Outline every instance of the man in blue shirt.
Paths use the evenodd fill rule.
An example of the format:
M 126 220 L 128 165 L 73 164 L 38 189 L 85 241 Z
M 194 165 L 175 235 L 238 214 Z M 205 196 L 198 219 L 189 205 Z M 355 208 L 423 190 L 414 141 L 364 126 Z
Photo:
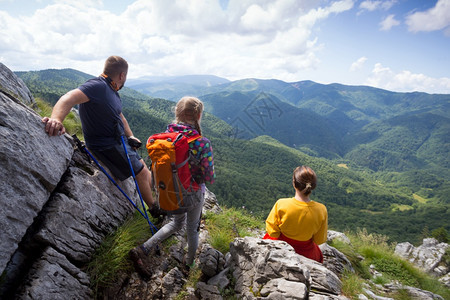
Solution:
M 143 199 L 150 208 L 154 202 L 151 190 L 151 173 L 135 149 L 131 147 L 127 141 L 129 139 L 139 141 L 133 134 L 126 119 L 122 113 L 122 102 L 118 92 L 123 86 L 127 78 L 128 64 L 124 59 L 118 56 L 111 56 L 105 62 L 103 74 L 96 78 L 90 79 L 76 89 L 70 91 L 61 97 L 55 105 L 50 118 L 45 117 L 41 120 L 45 125 L 46 132 L 51 136 L 61 135 L 65 133 L 65 129 L 62 123 L 66 116 L 75 105 L 79 105 L 79 110 L 85 141 L 88 148 L 119 180 L 124 180 L 132 175 L 125 152 L 121 143 L 121 135 L 125 136 L 126 146 Z

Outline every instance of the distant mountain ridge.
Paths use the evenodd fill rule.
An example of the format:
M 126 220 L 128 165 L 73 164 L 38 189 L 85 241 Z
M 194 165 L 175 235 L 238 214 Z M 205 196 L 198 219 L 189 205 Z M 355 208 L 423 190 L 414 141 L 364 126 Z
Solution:
M 362 155 L 358 150 L 359 145 L 377 149 L 390 158 L 382 162 L 375 163 L 365 158 L 357 158 L 360 164 L 374 170 L 389 170 L 414 168 L 422 168 L 429 163 L 445 166 L 450 165 L 450 135 L 446 134 L 450 128 L 450 95 L 432 95 L 424 93 L 398 93 L 365 86 L 347 86 L 339 84 L 324 85 L 308 81 L 289 83 L 277 80 L 244 79 L 215 86 L 199 91 L 198 95 L 206 104 L 206 110 L 231 124 L 236 121 L 247 124 L 247 132 L 256 131 L 255 135 L 267 134 L 292 147 L 307 148 L 318 156 L 332 158 L 336 155 L 346 159 L 350 152 L 352 159 Z M 266 115 L 263 121 L 261 116 L 259 121 L 266 123 L 263 129 L 253 126 L 257 123 L 251 115 Z M 407 166 L 396 161 L 405 159 L 405 152 L 413 163 Z M 256 100 L 262 96 L 268 99 L 266 104 L 257 104 Z M 401 140 L 402 148 L 397 147 L 396 140 Z M 417 146 L 415 139 L 421 140 L 421 147 Z M 279 117 L 268 113 L 278 111 Z M 291 137 L 292 132 L 296 133 L 295 138 Z
M 212 75 L 186 75 L 184 76 L 148 76 L 136 79 L 131 79 L 127 80 L 126 86 L 131 88 L 137 91 L 154 97 L 168 99 L 174 101 L 176 101 L 183 96 L 188 95 L 193 95 L 198 93 L 198 90 L 209 87 L 230 82 L 226 79 Z

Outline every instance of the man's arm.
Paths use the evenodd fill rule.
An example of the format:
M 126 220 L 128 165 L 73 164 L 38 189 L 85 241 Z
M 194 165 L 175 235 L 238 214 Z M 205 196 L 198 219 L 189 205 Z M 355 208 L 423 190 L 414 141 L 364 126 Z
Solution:
M 134 137 L 130 127 L 126 119 L 122 113 L 121 112 L 120 116 L 122 120 L 124 126 L 124 130 L 125 136 L 129 139 L 134 139 L 136 142 L 137 140 L 138 145 L 135 145 L 136 143 L 133 144 L 129 141 L 130 146 L 136 149 L 140 147 L 142 143 L 141 142 L 138 138 Z
M 124 127 L 124 132 L 127 138 L 128 137 L 134 137 L 130 127 L 124 115 L 123 114 L 122 112 L 120 115 L 120 116 L 122 120 Z
M 78 104 L 84 103 L 89 101 L 89 99 L 80 89 L 75 89 L 70 91 L 61 97 L 58 101 L 53 108 L 52 113 L 50 118 L 46 117 L 43 118 L 42 121 L 45 125 L 45 130 L 50 136 L 61 135 L 65 133 L 65 129 L 62 123 L 65 118 L 73 107 Z

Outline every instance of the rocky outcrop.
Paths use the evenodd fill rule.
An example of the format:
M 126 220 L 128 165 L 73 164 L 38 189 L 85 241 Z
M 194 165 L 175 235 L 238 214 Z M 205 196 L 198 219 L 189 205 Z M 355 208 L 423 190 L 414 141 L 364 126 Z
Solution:
M 18 103 L 22 103 L 26 105 L 31 105 L 35 103 L 34 99 L 29 90 L 21 79 L 16 76 L 10 69 L 0 62 L 0 93 L 13 101 Z
M 2 248 L 0 259 L 0 270 L 4 270 L 11 256 L 34 219 L 42 209 L 49 198 L 50 194 L 55 188 L 69 165 L 73 152 L 73 148 L 68 140 L 64 138 L 48 138 L 44 130 L 39 116 L 32 110 L 11 95 L 28 95 L 30 91 L 19 82 L 15 81 L 12 73 L 3 67 L 0 76 L 6 74 L 11 77 L 0 79 L 0 83 L 8 85 L 2 87 L 0 91 L 0 177 L 0 192 L 2 199 L 0 207 L 0 235 L 2 239 Z M 27 98 L 28 103 L 33 101 Z M 22 91 L 25 87 L 27 91 Z
M 331 230 L 328 230 L 327 235 L 327 241 L 330 242 L 334 240 L 338 240 L 346 244 L 350 244 L 351 243 L 348 237 L 343 233 Z
M 439 295 L 437 295 L 428 291 L 422 290 L 414 287 L 406 286 L 396 283 L 388 283 L 390 284 L 385 284 L 383 287 L 386 292 L 395 292 L 400 290 L 407 294 L 410 298 L 410 299 L 431 300 L 444 300 L 444 298 Z
M 307 299 L 308 295 L 320 294 L 324 294 L 330 297 L 337 296 L 341 293 L 341 288 L 342 284 L 338 276 L 326 268 L 321 264 L 297 254 L 289 244 L 280 241 L 264 240 L 257 238 L 246 237 L 236 239 L 230 244 L 231 262 L 231 268 L 233 271 L 233 276 L 236 280 L 235 290 L 239 298 L 250 299 L 257 299 L 258 294 L 264 299 Z
M 49 137 L 45 132 L 40 116 L 27 106 L 34 101 L 28 89 L 10 70 L 0 64 L 0 228 L 0 235 L 2 239 L 0 253 L 0 270 L 2 279 L 0 283 L 0 298 L 35 299 L 46 299 L 89 298 L 91 294 L 88 275 L 82 271 L 105 235 L 111 232 L 133 212 L 133 207 L 107 178 L 87 159 L 86 155 L 75 149 L 72 140 L 69 136 Z M 134 198 L 134 185 L 132 181 L 126 181 L 120 185 Z
M 437 277 L 442 277 L 441 281 L 449 287 L 450 287 L 448 280 L 449 268 L 445 261 L 445 255 L 449 245 L 446 243 L 439 243 L 435 238 L 425 238 L 422 245 L 415 247 L 408 242 L 400 243 L 396 245 L 395 252 L 396 254 L 406 259 L 424 271 Z

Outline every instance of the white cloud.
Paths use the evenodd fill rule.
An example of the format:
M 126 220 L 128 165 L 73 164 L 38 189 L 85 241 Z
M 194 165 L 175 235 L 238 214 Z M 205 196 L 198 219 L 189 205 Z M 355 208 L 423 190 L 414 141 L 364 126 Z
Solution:
M 384 10 L 386 11 L 390 9 L 397 1 L 398 0 L 391 0 L 387 1 L 383 0 L 372 1 L 370 0 L 365 0 L 367 1 L 362 1 L 359 6 L 360 10 L 362 11 L 366 10 L 369 11 Z
M 376 63 L 372 72 L 371 76 L 367 79 L 365 84 L 376 87 L 388 90 L 400 92 L 408 92 L 419 91 L 431 93 L 442 93 L 446 94 L 450 93 L 450 78 L 442 77 L 444 78 L 432 78 L 422 74 L 417 74 L 406 70 L 396 73 L 388 67 L 384 67 L 380 63 Z
M 406 24 L 408 25 L 408 29 L 413 32 L 425 31 L 425 32 L 429 31 L 444 30 L 448 36 L 450 33 L 450 0 L 438 0 L 435 6 L 426 11 L 422 12 L 417 12 L 410 15 L 406 19 Z
M 364 65 L 367 60 L 367 57 L 363 57 L 365 56 L 361 57 L 357 60 L 358 61 L 353 62 L 350 68 L 350 71 L 353 72 L 362 69 Z
M 5 64 L 14 70 L 57 68 L 72 67 L 94 75 L 98 74 L 106 57 L 110 55 L 121 55 L 130 62 L 129 78 L 146 75 L 199 74 L 212 74 L 227 77 L 293 78 L 304 70 L 316 68 L 319 63 L 316 52 L 321 46 L 311 30 L 317 23 L 333 14 L 337 14 L 350 9 L 354 3 L 350 0 L 335 1 L 326 6 L 320 7 L 321 0 L 298 1 L 294 0 L 230 0 L 225 11 L 218 1 L 193 0 L 189 1 L 139 0 L 134 2 L 120 15 L 107 11 L 107 2 L 92 0 L 82 3 L 77 0 L 63 0 L 38 10 L 31 16 L 14 18 L 0 10 L 0 47 Z
M 321 63 L 321 52 L 327 44 L 320 37 L 320 23 L 328 18 L 351 10 L 354 4 L 353 0 L 230 0 L 224 9 L 219 0 L 168 1 L 164 0 L 136 0 L 120 12 L 114 13 L 108 10 L 110 2 L 98 0 L 81 1 L 77 0 L 46 0 L 49 4 L 31 14 L 16 16 L 0 10 L 0 50 L 2 63 L 14 70 L 38 70 L 52 68 L 73 68 L 94 75 L 101 73 L 105 58 L 110 55 L 121 55 L 130 63 L 129 78 L 151 75 L 213 74 L 231 79 L 251 78 L 275 78 L 287 81 L 296 81 L 304 79 L 324 80 L 337 81 L 330 74 L 339 73 L 338 67 L 331 71 Z M 365 9 L 388 9 L 396 1 L 363 1 Z M 349 68 L 354 72 L 365 65 L 367 58 L 362 57 Z M 396 25 L 392 16 L 385 28 Z M 377 77 L 372 74 L 371 79 L 376 83 Z
M 388 16 L 380 23 L 380 27 L 382 31 L 389 31 L 392 27 L 397 26 L 400 24 L 400 21 L 396 20 L 394 15 L 392 14 Z

